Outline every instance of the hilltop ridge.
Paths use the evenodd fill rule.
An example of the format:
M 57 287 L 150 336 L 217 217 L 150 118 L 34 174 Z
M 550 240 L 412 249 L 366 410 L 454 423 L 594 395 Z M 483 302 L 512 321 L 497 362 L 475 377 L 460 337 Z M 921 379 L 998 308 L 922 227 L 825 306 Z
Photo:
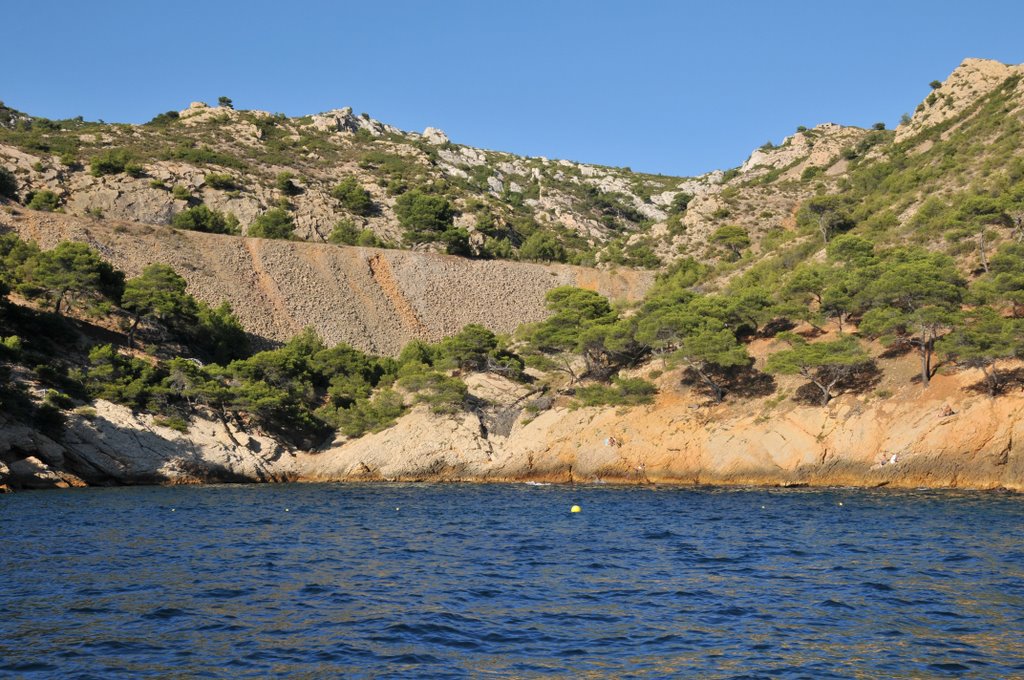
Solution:
M 257 110 L 243 111 L 196 102 L 181 111 L 167 112 L 142 125 L 92 123 L 78 119 L 51 122 L 4 107 L 0 111 L 0 164 L 15 174 L 17 196 L 28 198 L 42 191 L 54 192 L 52 208 L 85 217 L 167 225 L 181 212 L 199 206 L 234 216 L 243 234 L 260 215 L 283 206 L 292 218 L 292 235 L 300 240 L 370 245 L 450 253 L 478 258 L 565 262 L 587 266 L 657 269 L 685 256 L 716 263 L 730 257 L 712 237 L 724 225 L 739 225 L 749 232 L 751 255 L 762 256 L 782 242 L 801 235 L 800 206 L 813 195 L 843 191 L 856 171 L 888 162 L 894 153 L 922 154 L 978 121 L 980 103 L 999 95 L 1000 87 L 1021 75 L 1023 67 L 967 58 L 943 82 L 933 81 L 933 90 L 895 131 L 822 123 L 756 149 L 737 167 L 688 178 L 635 173 L 631 170 L 485 150 L 453 143 L 440 129 L 408 132 L 345 108 L 294 118 Z M 420 231 L 401 216 L 400 197 L 413 190 L 444 198 L 451 210 L 436 231 Z M 974 169 L 946 178 L 941 191 L 973 182 Z M 902 225 L 913 217 L 919 204 L 888 206 Z M 1004 97 L 1014 104 L 1004 113 L 1019 114 L 1022 99 L 1019 81 Z M 976 167 L 991 154 L 980 148 L 965 160 Z

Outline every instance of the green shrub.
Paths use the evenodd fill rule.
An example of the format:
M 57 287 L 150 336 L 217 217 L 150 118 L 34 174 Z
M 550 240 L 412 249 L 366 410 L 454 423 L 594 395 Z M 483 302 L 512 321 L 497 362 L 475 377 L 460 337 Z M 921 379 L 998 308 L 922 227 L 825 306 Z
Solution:
M 12 335 L 0 339 L 0 358 L 16 359 L 22 354 L 23 343 L 20 337 L 16 335 Z
M 347 177 L 331 189 L 331 194 L 345 209 L 354 214 L 362 216 L 369 216 L 375 212 L 376 207 L 369 192 L 362 187 L 354 177 Z
M 18 196 L 18 183 L 14 174 L 6 168 L 0 166 L 0 197 L 17 200 Z
M 401 395 L 390 389 L 379 390 L 372 398 L 357 399 L 350 407 L 333 410 L 328 406 L 317 411 L 317 415 L 347 436 L 355 438 L 369 432 L 378 432 L 392 426 L 397 418 L 406 411 Z
M 728 170 L 723 173 L 722 180 L 723 183 L 728 182 L 735 178 L 739 176 L 741 172 L 740 168 L 736 167 Z
M 223 302 L 216 308 L 199 301 L 198 306 L 198 323 L 191 328 L 191 333 L 185 335 L 189 345 L 216 362 L 222 364 L 248 356 L 250 349 L 249 338 L 228 302 Z
M 451 227 L 441 234 L 440 240 L 446 244 L 446 254 L 468 257 L 472 256 L 473 252 L 469 242 L 469 232 L 465 229 L 461 228 Z
M 566 250 L 556 237 L 549 232 L 536 231 L 526 239 L 519 250 L 520 259 L 549 262 L 565 262 L 567 258 Z
M 154 424 L 158 426 L 164 427 L 183 433 L 187 433 L 189 429 L 188 423 L 184 418 L 174 415 L 176 416 L 159 416 L 154 419 Z
M 517 253 L 513 244 L 506 238 L 494 238 L 487 236 L 480 253 L 481 257 L 487 258 L 510 259 L 508 260 L 516 259 Z
M 461 380 L 446 375 L 422 364 L 411 363 L 402 367 L 399 373 L 399 386 L 413 394 L 416 402 L 427 404 L 435 414 L 454 414 L 462 409 L 468 396 L 468 388 Z
M 575 394 L 577 405 L 582 407 L 610 405 L 632 406 L 651 403 L 654 396 L 657 392 L 657 388 L 650 382 L 641 378 L 614 378 L 611 386 L 599 384 L 578 388 Z
M 806 182 L 822 175 L 825 169 L 820 166 L 808 166 L 801 172 L 801 180 Z
M 204 183 L 211 188 L 221 190 L 233 190 L 238 188 L 233 177 L 224 173 L 208 173 L 205 177 Z
M 45 394 L 43 403 L 47 404 L 62 410 L 68 410 L 74 407 L 74 402 L 70 396 L 57 390 L 49 389 Z
M 204 205 L 200 205 L 185 210 L 175 215 L 172 221 L 172 227 L 208 233 L 227 234 L 239 234 L 238 220 L 231 214 L 225 215 Z
M 370 247 L 380 247 L 384 244 L 371 229 L 365 228 L 360 229 L 351 220 L 343 219 L 337 222 L 328 238 L 328 242 L 340 245 L 348 245 Z
M 395 211 L 399 221 L 405 232 L 405 239 L 412 244 L 439 240 L 442 234 L 452 226 L 455 212 L 447 199 L 442 196 L 415 189 L 401 195 L 395 205 Z
M 57 210 L 60 206 L 60 197 L 53 191 L 45 189 L 32 193 L 26 206 L 30 209 L 49 212 Z
M 733 259 L 739 259 L 743 250 L 749 246 L 751 242 L 746 230 L 742 227 L 737 225 L 724 225 L 713 232 L 709 240 L 710 242 L 721 246 L 727 249 L 730 253 Z
M 154 126 L 166 126 L 178 121 L 181 115 L 176 111 L 171 110 L 157 115 L 147 123 L 147 125 Z
M 248 236 L 273 239 L 292 239 L 295 226 L 293 216 L 282 208 L 272 208 L 255 219 L 248 229 Z
M 695 197 L 691 194 L 686 192 L 680 192 L 674 196 L 670 208 L 670 214 L 679 214 L 686 211 L 690 202 Z
M 278 174 L 275 181 L 275 187 L 285 196 L 294 196 L 302 193 L 302 189 L 294 183 L 294 173 L 285 171 Z
M 90 164 L 90 171 L 92 175 L 98 177 L 105 175 L 125 173 L 137 178 L 143 174 L 143 167 L 132 160 L 127 151 L 119 149 L 112 149 L 93 158 Z
M 172 195 L 175 199 L 189 201 L 192 197 L 191 191 L 185 185 L 177 184 L 172 187 Z
M 196 165 L 214 165 L 242 169 L 246 168 L 246 163 L 236 157 L 204 147 L 196 147 L 183 145 L 162 153 L 161 158 L 165 160 L 181 160 Z

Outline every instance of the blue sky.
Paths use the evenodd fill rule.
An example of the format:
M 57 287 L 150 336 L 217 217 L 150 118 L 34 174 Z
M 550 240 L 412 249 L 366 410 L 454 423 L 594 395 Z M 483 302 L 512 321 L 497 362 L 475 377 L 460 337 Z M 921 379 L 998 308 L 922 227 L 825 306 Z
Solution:
M 229 2 L 95 1 L 89 2 L 9 3 L 3 8 L 6 64 L 0 77 L 0 101 L 34 115 L 140 123 L 163 111 L 230 95 L 237 106 L 300 115 L 346 106 L 407 130 L 442 127 L 455 142 L 518 153 L 624 166 L 655 173 L 690 175 L 740 164 L 753 148 L 791 133 L 796 126 L 830 122 L 866 126 L 881 120 L 892 126 L 929 92 L 928 82 L 944 77 L 966 57 L 986 57 L 1010 63 L 1024 62 L 1024 3 L 1015 1 L 931 2 L 717 2 L 489 1 Z

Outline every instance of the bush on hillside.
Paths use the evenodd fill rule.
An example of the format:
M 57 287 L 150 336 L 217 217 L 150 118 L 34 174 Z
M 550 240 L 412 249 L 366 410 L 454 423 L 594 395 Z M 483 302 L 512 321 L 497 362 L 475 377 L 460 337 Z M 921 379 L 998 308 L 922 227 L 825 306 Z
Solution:
M 143 167 L 132 160 L 130 156 L 125 150 L 111 149 L 93 158 L 90 164 L 90 171 L 92 175 L 97 177 L 108 175 L 124 173 L 137 178 L 143 174 Z
M 257 217 L 250 226 L 247 235 L 254 237 L 273 239 L 292 239 L 295 226 L 293 217 L 284 209 L 277 207 L 269 210 Z
M 171 224 L 176 228 L 208 233 L 225 234 L 239 234 L 239 228 L 238 220 L 233 214 L 229 213 L 227 215 L 211 209 L 204 205 L 200 205 L 187 209 L 175 215 Z
M 50 212 L 56 211 L 60 206 L 60 198 L 56 193 L 50 190 L 40 190 L 29 195 L 29 199 L 26 205 L 29 209 Z
M 354 177 L 347 177 L 332 188 L 331 193 L 332 197 L 339 201 L 343 208 L 354 214 L 367 217 L 376 211 L 376 207 L 369 192 L 362 187 Z
M 399 221 L 405 232 L 405 239 L 411 244 L 435 241 L 439 240 L 442 234 L 452 227 L 455 211 L 445 197 L 413 189 L 401 195 L 395 205 L 395 211 Z
M 0 197 L 7 198 L 14 200 L 18 200 L 18 183 L 14 174 L 6 168 L 0 166 Z

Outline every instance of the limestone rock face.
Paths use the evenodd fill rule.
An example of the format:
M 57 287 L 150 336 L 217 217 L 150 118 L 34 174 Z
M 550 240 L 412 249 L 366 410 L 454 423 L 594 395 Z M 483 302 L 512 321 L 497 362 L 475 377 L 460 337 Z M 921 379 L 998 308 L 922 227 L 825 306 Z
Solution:
M 424 140 L 431 144 L 438 145 L 442 145 L 450 142 L 448 136 L 440 129 L 432 127 L 426 127 L 423 133 Z
M 152 418 L 104 401 L 95 403 L 96 416 L 68 414 L 68 426 L 58 441 L 0 416 L 0 484 L 18 488 L 68 487 L 82 484 L 396 480 L 589 482 L 748 485 L 826 485 L 1024 489 L 1024 396 L 1014 393 L 995 399 L 963 391 L 978 380 L 978 371 L 935 377 L 928 390 L 909 384 L 891 399 L 873 401 L 853 395 L 838 396 L 827 408 L 759 401 L 707 406 L 702 398 L 667 386 L 678 383 L 678 376 L 663 378 L 664 390 L 653 405 L 627 409 L 550 407 L 550 397 L 495 376 L 469 375 L 466 382 L 480 407 L 455 415 L 436 415 L 419 405 L 390 428 L 352 440 L 341 436 L 316 451 L 293 451 L 261 432 L 210 419 L 192 418 L 187 435 L 158 425 Z
M 898 127 L 896 138 L 897 143 L 913 136 L 923 129 L 957 117 L 981 97 L 991 92 L 1010 77 L 1024 75 L 1024 65 L 1009 65 L 986 59 L 967 58 L 958 66 L 940 86 L 927 96 L 909 122 Z M 1016 101 L 1020 102 L 1024 91 L 1024 82 L 1018 82 L 1016 86 Z
M 133 413 L 125 407 L 100 400 L 95 403 L 95 416 L 69 415 L 67 427 L 56 441 L 24 425 L 0 420 L 0 458 L 7 472 L 0 470 L 0 482 L 23 488 L 45 488 L 117 483 L 271 482 L 286 481 L 294 477 L 292 452 L 268 436 L 244 431 L 236 424 L 193 418 L 186 434 L 157 424 L 152 417 Z
M 396 427 L 351 442 L 340 439 L 322 451 L 298 454 L 297 467 L 299 479 L 320 480 L 358 479 L 504 481 L 529 480 L 603 482 L 925 487 L 1006 488 L 1024 491 L 1024 396 L 959 398 L 950 416 L 946 408 L 955 389 L 978 376 L 938 377 L 939 387 L 934 393 L 911 386 L 902 398 L 868 404 L 850 394 L 835 400 L 829 408 L 796 406 L 768 418 L 737 406 L 699 407 L 695 400 L 667 394 L 651 406 L 633 408 L 624 413 L 613 409 L 551 409 L 533 418 L 522 412 L 507 434 L 487 434 L 473 414 L 442 418 L 421 410 L 403 418 Z
M 842 149 L 854 146 L 868 132 L 864 129 L 843 126 L 832 123 L 823 123 L 807 131 L 798 132 L 784 139 L 777 147 L 756 149 L 740 168 L 748 178 L 759 176 L 773 170 L 788 169 L 784 177 L 788 179 L 797 179 L 805 169 L 811 167 L 828 168 L 840 161 Z

